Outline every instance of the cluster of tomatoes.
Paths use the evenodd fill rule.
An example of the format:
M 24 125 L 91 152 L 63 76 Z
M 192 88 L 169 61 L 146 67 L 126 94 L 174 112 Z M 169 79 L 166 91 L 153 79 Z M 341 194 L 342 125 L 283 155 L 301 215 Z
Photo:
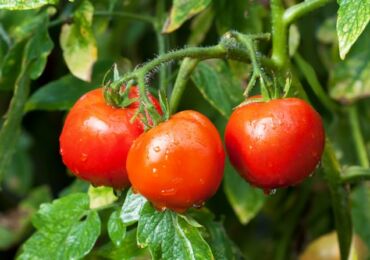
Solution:
M 170 119 L 145 132 L 140 117 L 131 120 L 137 111 L 139 103 L 135 102 L 126 108 L 116 108 L 106 104 L 101 88 L 89 92 L 79 99 L 68 114 L 60 139 L 60 153 L 65 164 L 75 175 L 97 186 L 110 186 L 116 189 L 121 189 L 131 184 L 134 191 L 138 192 L 149 200 L 158 210 L 167 208 L 180 212 L 192 207 L 199 207 L 217 191 L 222 180 L 225 160 L 225 153 L 219 133 L 209 119 L 200 113 L 192 110 L 183 111 L 173 115 Z M 295 98 L 283 98 L 265 102 L 255 99 L 235 109 L 230 118 L 225 131 L 225 143 L 230 160 L 241 176 L 253 185 L 266 190 L 295 185 L 311 174 L 320 160 L 324 145 L 324 130 L 320 116 L 312 107 L 302 100 Z M 154 97 L 148 94 L 149 99 L 158 111 L 162 113 L 159 103 Z M 138 90 L 133 86 L 130 90 L 130 98 L 138 97 Z

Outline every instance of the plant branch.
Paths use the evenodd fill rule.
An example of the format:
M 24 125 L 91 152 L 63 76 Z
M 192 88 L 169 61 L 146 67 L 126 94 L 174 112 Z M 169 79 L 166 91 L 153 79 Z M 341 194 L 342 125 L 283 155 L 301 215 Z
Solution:
M 182 95 L 184 91 L 191 74 L 195 68 L 199 61 L 198 59 L 185 58 L 182 63 L 179 70 L 174 86 L 169 104 L 170 104 L 171 113 L 173 113 L 176 111 L 180 101 Z
M 272 59 L 273 61 L 279 69 L 285 69 L 289 61 L 288 56 L 287 27 L 283 20 L 284 8 L 281 0 L 270 0 L 271 12 L 272 36 Z
M 286 27 L 287 26 L 288 26 L 299 18 L 315 10 L 328 3 L 334 1 L 332 0 L 308 0 L 310 1 L 305 1 L 295 5 L 291 7 L 286 10 L 285 11 L 283 15 L 283 21 Z
M 156 10 L 157 15 L 157 19 L 155 24 L 156 38 L 157 38 L 158 52 L 159 55 L 163 55 L 166 51 L 165 36 L 161 33 L 161 29 L 164 21 L 165 8 L 163 0 L 161 0 L 157 2 L 157 12 Z M 159 74 L 159 89 L 166 92 L 166 84 L 167 72 L 163 65 L 160 69 Z
M 365 144 L 363 136 L 361 130 L 358 113 L 356 105 L 352 105 L 352 106 L 348 108 L 348 113 L 351 129 L 352 136 L 354 141 L 358 158 L 359 162 L 362 167 L 369 168 L 369 162 Z

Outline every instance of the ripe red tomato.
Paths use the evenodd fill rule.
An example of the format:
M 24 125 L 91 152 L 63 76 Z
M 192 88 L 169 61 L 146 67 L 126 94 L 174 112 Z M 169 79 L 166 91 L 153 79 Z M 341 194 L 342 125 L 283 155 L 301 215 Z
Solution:
M 319 162 L 323 151 L 325 139 L 324 129 L 320 116 L 311 106 L 301 99 L 293 98 L 284 98 L 282 99 L 277 99 L 266 102 L 253 102 L 237 108 L 232 114 L 226 127 L 225 134 L 225 141 L 228 154 L 231 162 L 241 175 L 243 177 L 253 185 L 267 190 L 281 187 L 285 187 L 296 184 L 300 182 L 313 172 L 316 166 Z
M 120 189 L 128 185 L 129 181 L 127 176 L 126 165 L 127 154 L 133 142 L 144 130 L 143 124 L 137 118 L 132 124 L 130 121 L 138 106 L 137 101 L 127 108 L 116 108 L 106 104 L 103 95 L 103 90 L 100 88 L 91 91 L 82 96 L 74 105 L 66 118 L 60 138 L 60 151 L 64 163 L 76 176 L 88 181 L 94 185 L 99 186 L 109 186 Z M 138 96 L 137 88 L 132 86 L 129 97 L 133 98 Z M 150 99 L 158 110 L 161 111 L 158 101 L 153 97 L 149 95 Z
M 135 141 L 130 150 L 128 155 L 127 164 L 128 175 L 134 190 L 145 196 L 148 200 L 152 202 L 157 209 L 163 209 L 168 208 L 178 212 L 182 212 L 192 206 L 202 206 L 205 200 L 212 196 L 217 190 L 221 182 L 223 174 L 225 154 L 221 140 L 216 128 L 205 116 L 195 111 L 189 111 L 180 112 L 171 117 L 168 121 L 162 123 L 142 135 Z

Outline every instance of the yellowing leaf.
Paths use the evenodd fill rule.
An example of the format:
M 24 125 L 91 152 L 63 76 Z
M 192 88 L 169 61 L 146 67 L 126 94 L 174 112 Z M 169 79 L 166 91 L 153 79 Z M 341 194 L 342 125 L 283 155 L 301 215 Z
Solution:
M 92 21 L 94 8 L 90 2 L 86 0 L 84 0 L 75 12 L 73 21 L 74 21 L 72 25 L 67 24 L 63 25 L 60 37 L 60 43 L 63 51 L 63 55 L 69 69 L 74 76 L 86 81 L 91 81 L 92 68 L 97 58 L 97 52 L 96 41 L 92 29 Z
M 166 22 L 162 31 L 165 33 L 169 33 L 174 31 L 180 27 L 185 21 L 204 10 L 211 2 L 211 0 L 174 0 L 173 5 L 171 9 L 170 15 Z

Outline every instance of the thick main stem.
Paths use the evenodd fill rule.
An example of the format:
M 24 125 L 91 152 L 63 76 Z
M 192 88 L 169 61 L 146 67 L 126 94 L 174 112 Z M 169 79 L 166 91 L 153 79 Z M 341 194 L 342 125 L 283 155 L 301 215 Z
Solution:
M 288 53 L 287 30 L 287 25 L 283 22 L 284 8 L 281 0 L 270 0 L 271 6 L 271 12 L 272 34 L 272 59 L 275 64 L 278 68 L 283 69 L 287 65 L 288 59 Z

